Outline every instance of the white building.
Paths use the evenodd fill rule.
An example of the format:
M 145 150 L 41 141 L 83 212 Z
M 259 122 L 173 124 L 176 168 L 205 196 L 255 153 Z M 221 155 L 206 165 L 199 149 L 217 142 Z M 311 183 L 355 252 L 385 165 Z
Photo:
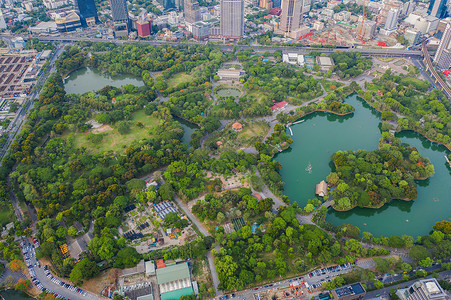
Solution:
M 298 65 L 302 67 L 305 64 L 304 55 L 299 54 L 295 53 L 283 53 L 282 58 L 283 62 L 288 63 L 294 65 Z
M 46 8 L 51 9 L 55 9 L 63 6 L 68 4 L 68 1 L 66 0 L 43 0 L 43 3 Z
M 404 37 L 409 43 L 409 45 L 413 45 L 417 43 L 420 36 L 420 34 L 417 30 L 413 29 L 406 29 L 404 33 Z
M 444 300 L 449 298 L 445 292 L 434 277 L 429 279 L 425 279 L 417 281 L 410 286 L 404 289 L 399 289 L 395 294 L 402 300 Z
M 425 14 L 418 12 L 413 12 L 403 21 L 407 23 L 414 26 L 414 28 L 422 34 L 426 34 L 433 33 L 437 30 L 440 20 L 438 18 Z

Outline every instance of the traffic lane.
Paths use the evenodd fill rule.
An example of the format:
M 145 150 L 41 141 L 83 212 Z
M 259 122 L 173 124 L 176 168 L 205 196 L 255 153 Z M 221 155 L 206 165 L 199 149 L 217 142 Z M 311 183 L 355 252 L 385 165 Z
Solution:
M 377 290 L 371 291 L 366 294 L 363 299 L 372 299 L 376 297 L 376 295 L 381 294 L 381 295 L 385 294 L 389 294 L 390 290 L 391 289 L 395 289 L 402 288 L 408 286 L 409 286 L 413 283 L 423 278 L 417 278 L 419 279 L 414 279 L 410 281 L 405 282 L 392 286 Z M 438 278 L 439 280 L 448 278 L 451 274 L 451 270 L 447 270 L 447 271 L 440 272 Z M 427 276 L 426 278 L 431 278 L 431 276 Z

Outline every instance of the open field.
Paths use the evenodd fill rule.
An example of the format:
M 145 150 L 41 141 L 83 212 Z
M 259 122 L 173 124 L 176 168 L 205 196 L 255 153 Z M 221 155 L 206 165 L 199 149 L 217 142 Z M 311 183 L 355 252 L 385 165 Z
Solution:
M 76 134 L 74 142 L 77 147 L 85 147 L 89 150 L 96 153 L 101 152 L 113 151 L 117 153 L 123 153 L 125 150 L 133 141 L 151 137 L 151 129 L 159 124 L 159 120 L 151 116 L 147 116 L 142 110 L 134 113 L 130 122 L 130 130 L 128 134 L 123 135 L 118 132 L 116 128 L 105 125 L 92 131 L 101 132 L 104 136 L 102 141 L 98 144 L 94 144 L 87 139 L 89 133 L 84 133 Z M 145 126 L 142 128 L 136 126 L 136 122 L 142 122 Z
M 216 132 L 207 139 L 205 143 L 207 147 L 212 146 L 214 147 L 209 149 L 212 151 L 218 141 L 220 141 L 222 144 L 218 150 L 222 152 L 223 151 L 229 151 L 227 150 L 235 151 L 239 148 L 244 147 L 253 147 L 257 141 L 262 141 L 269 131 L 269 126 L 266 122 L 262 121 L 256 122 L 251 122 L 243 124 L 243 128 L 241 132 L 234 132 L 231 128 L 231 123 L 224 129 L 222 131 Z
M 190 82 L 194 79 L 193 76 L 184 72 L 179 72 L 181 73 L 174 74 L 171 78 L 167 79 L 167 85 L 170 87 L 176 87 L 178 84 L 186 82 Z

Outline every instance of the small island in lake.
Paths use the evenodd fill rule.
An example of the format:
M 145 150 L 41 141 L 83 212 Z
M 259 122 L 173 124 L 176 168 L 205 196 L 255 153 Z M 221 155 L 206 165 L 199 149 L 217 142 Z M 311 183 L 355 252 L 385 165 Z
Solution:
M 338 151 L 331 156 L 337 170 L 327 175 L 327 182 L 334 187 L 332 194 L 334 200 L 330 203 L 335 210 L 346 211 L 356 207 L 379 208 L 393 199 L 412 200 L 417 197 L 417 189 L 415 180 L 424 180 L 434 175 L 434 168 L 428 159 L 421 156 L 415 147 L 411 147 L 388 133 L 384 133 L 379 143 L 379 149 L 372 151 L 359 150 L 355 151 Z

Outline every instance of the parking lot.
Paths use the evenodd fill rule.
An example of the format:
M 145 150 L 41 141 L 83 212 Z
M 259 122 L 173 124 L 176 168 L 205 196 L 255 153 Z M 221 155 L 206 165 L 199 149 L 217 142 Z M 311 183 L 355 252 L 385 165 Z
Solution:
M 30 279 L 35 287 L 46 293 L 53 294 L 56 298 L 63 299 L 100 299 L 100 298 L 88 293 L 61 280 L 52 274 L 46 265 L 42 266 L 36 258 L 36 254 L 35 249 L 39 247 L 39 244 L 35 238 L 32 243 L 27 240 L 23 240 L 20 244 L 23 255 L 29 271 Z

